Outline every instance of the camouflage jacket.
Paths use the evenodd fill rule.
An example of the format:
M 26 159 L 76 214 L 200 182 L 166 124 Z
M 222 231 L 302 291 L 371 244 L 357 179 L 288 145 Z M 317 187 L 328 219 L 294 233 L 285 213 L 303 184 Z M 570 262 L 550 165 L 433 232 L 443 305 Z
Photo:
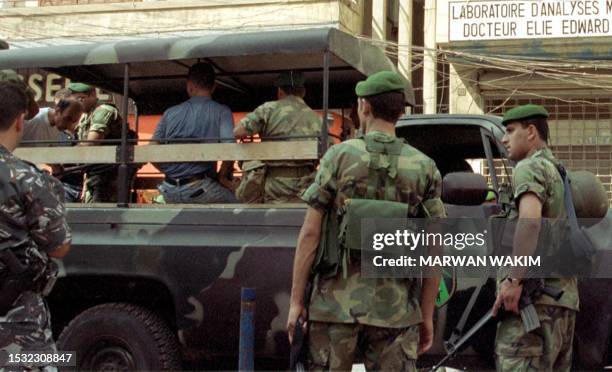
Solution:
M 317 115 L 300 97 L 290 95 L 280 100 L 267 102 L 258 107 L 252 112 L 246 115 L 238 124 L 246 129 L 250 135 L 258 134 L 262 137 L 297 136 L 312 136 L 312 138 L 302 138 L 302 140 L 307 139 L 314 139 L 320 135 L 321 131 L 322 120 Z M 275 161 L 273 162 L 267 161 L 268 166 L 299 166 L 313 163 L 308 161 Z
M 80 140 L 86 140 L 89 132 L 92 131 L 100 133 L 104 136 L 104 139 L 121 139 L 122 118 L 118 110 L 115 106 L 108 104 L 101 104 L 94 109 L 91 113 L 87 113 L 82 116 L 77 129 L 77 138 Z
M 23 161 L 11 154 L 7 149 L 0 145 L 0 181 L 2 185 L 0 192 L 0 249 L 16 248 L 17 255 L 25 255 L 26 261 L 29 255 L 35 255 L 47 261 L 47 253 L 71 241 L 71 234 L 65 218 L 64 197 L 63 187 L 59 181 L 51 176 L 41 171 L 32 164 Z
M 330 279 L 316 278 L 309 308 L 309 320 L 343 323 L 357 323 L 390 328 L 401 328 L 420 323 L 422 319 L 419 304 L 420 288 L 416 280 L 388 278 L 380 279 L 366 279 L 361 277 L 359 262 L 354 262 L 350 264 L 347 279 L 340 273 Z M 365 198 L 368 184 L 370 154 L 366 150 L 365 140 L 353 139 L 331 147 L 322 159 L 314 182 L 301 196 L 311 207 L 331 213 L 344 204 L 345 198 Z M 408 203 L 416 212 L 418 204 L 422 203 L 433 217 L 445 216 L 444 207 L 440 199 L 441 189 L 441 177 L 433 160 L 411 146 L 403 144 L 398 162 L 396 180 L 396 201 Z M 376 131 L 366 134 L 378 141 L 387 142 L 396 140 L 394 136 L 381 132 Z M 386 162 L 386 155 L 381 155 L 381 162 Z
M 514 219 L 518 218 L 518 204 L 521 197 L 526 193 L 534 193 L 542 203 L 542 217 L 551 222 L 557 220 L 561 222 L 567 218 L 564 203 L 564 186 L 563 181 L 555 165 L 558 164 L 550 149 L 544 148 L 535 152 L 530 156 L 518 162 L 513 172 L 512 179 L 514 194 L 514 201 L 509 218 Z M 544 295 L 538 299 L 535 303 L 566 307 L 571 309 L 578 310 L 579 304 L 577 284 L 577 278 L 552 278 L 546 280 L 546 285 L 562 289 L 564 293 L 559 302 Z M 555 247 L 544 247 L 550 255 L 558 252 L 560 238 L 546 240 L 554 242 Z M 552 228 L 555 229 L 554 222 Z M 558 236 L 562 236 L 561 231 Z

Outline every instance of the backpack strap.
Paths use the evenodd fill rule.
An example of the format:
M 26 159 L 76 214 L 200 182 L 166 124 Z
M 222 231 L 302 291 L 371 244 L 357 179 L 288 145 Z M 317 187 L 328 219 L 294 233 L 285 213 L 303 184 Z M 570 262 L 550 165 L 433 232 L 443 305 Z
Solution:
M 381 199 L 390 201 L 394 201 L 396 196 L 395 182 L 398 172 L 398 166 L 399 158 L 403 144 L 402 140 L 396 138 L 391 141 L 387 142 L 378 141 L 371 136 L 360 138 L 366 142 L 366 151 L 370 154 L 370 159 L 368 165 L 368 172 L 367 199 Z M 377 189 L 384 188 L 383 198 L 377 198 Z M 384 182 L 381 186 L 381 178 Z
M 567 172 L 561 163 L 557 164 L 553 163 L 556 167 L 560 174 L 564 184 L 564 202 L 570 228 L 572 247 L 573 252 L 576 257 L 591 259 L 596 254 L 595 249 L 592 244 L 584 234 L 584 232 L 578 224 L 577 218 L 573 201 L 573 197 Z

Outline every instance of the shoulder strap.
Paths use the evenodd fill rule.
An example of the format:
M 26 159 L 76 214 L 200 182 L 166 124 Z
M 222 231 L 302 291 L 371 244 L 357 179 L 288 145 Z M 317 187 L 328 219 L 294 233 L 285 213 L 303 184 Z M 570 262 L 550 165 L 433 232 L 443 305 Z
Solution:
M 383 142 L 375 141 L 372 137 L 360 137 L 366 143 L 366 151 L 370 154 L 370 159 L 368 165 L 368 174 L 367 199 L 377 199 L 377 190 L 380 186 L 380 176 L 383 175 L 384 183 L 384 200 L 395 201 L 395 181 L 397 174 L 399 157 L 403 145 L 402 141 L 396 138 L 391 142 Z M 380 155 L 387 155 L 386 160 Z
M 567 215 L 572 231 L 579 229 L 577 219 L 573 202 L 573 197 L 566 170 L 562 164 L 554 164 L 560 175 L 563 181 L 564 187 L 564 204 L 566 209 Z
M 113 118 L 113 122 L 120 120 L 120 117 L 119 110 L 116 105 L 115 105 L 111 103 L 101 103 L 94 111 L 101 108 L 101 109 L 106 110 L 110 112 L 112 112 Z
M 560 174 L 564 184 L 564 202 L 570 227 L 571 234 L 570 239 L 572 243 L 572 249 L 576 257 L 585 257 L 590 260 L 595 254 L 595 249 L 591 242 L 585 235 L 583 230 L 579 227 L 573 201 L 573 197 L 567 172 L 561 163 L 555 165 Z

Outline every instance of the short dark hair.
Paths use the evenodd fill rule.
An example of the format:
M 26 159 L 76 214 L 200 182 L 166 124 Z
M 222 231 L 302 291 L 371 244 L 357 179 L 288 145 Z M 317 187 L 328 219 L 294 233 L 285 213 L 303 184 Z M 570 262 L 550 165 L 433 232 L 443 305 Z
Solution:
M 73 98 L 69 97 L 65 98 L 61 98 L 58 102 L 56 106 L 55 106 L 58 111 L 61 112 L 65 111 L 65 110 L 74 105 L 77 105 L 82 106 L 81 102 Z
M 63 88 L 59 90 L 54 94 L 54 99 L 63 100 L 69 99 L 71 97 L 72 93 L 73 92 L 69 89 L 67 88 Z
M 547 118 L 540 116 L 535 116 L 533 117 L 527 118 L 520 121 L 523 128 L 527 128 L 530 125 L 534 125 L 540 137 L 544 142 L 548 143 L 549 133 L 549 127 L 547 122 Z
M 187 80 L 190 81 L 196 85 L 201 88 L 208 89 L 212 89 L 214 86 L 216 76 L 215 72 L 213 68 L 210 64 L 206 63 L 195 63 L 189 70 Z
M 362 97 L 369 102 L 372 109 L 372 114 L 374 118 L 378 118 L 389 122 L 394 123 L 404 114 L 406 105 L 404 93 L 399 91 L 391 91 L 375 95 Z
M 305 96 L 305 92 L 306 92 L 304 87 L 286 86 L 282 86 L 280 87 L 279 87 L 285 94 L 290 95 L 297 96 L 302 98 Z
M 0 84 L 0 131 L 4 132 L 8 130 L 14 122 L 20 115 L 25 114 L 28 107 L 28 98 L 25 85 L 22 83 L 10 81 L 2 81 Z

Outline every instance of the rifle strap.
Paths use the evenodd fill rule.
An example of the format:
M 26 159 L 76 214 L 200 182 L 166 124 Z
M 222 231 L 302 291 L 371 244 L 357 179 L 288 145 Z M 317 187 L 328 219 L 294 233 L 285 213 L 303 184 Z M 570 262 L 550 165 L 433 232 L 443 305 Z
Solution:
M 463 312 L 461 317 L 457 325 L 453 330 L 448 342 L 453 343 L 460 338 L 463 333 L 466 324 L 470 314 L 482 289 L 488 280 L 488 269 L 487 272 L 479 283 L 475 288 L 470 298 L 466 307 Z
M 570 226 L 573 233 L 580 230 L 577 220 L 576 214 L 573 202 L 573 197 L 566 170 L 561 163 L 555 165 L 560 174 L 564 184 L 564 202 Z
M 569 223 L 571 236 L 569 241 L 572 241 L 572 249 L 575 256 L 580 258 L 584 258 L 591 260 L 595 253 L 595 249 L 592 244 L 578 224 L 577 218 L 573 201 L 573 197 L 568 176 L 566 170 L 562 164 L 555 164 L 564 182 L 564 202 Z

